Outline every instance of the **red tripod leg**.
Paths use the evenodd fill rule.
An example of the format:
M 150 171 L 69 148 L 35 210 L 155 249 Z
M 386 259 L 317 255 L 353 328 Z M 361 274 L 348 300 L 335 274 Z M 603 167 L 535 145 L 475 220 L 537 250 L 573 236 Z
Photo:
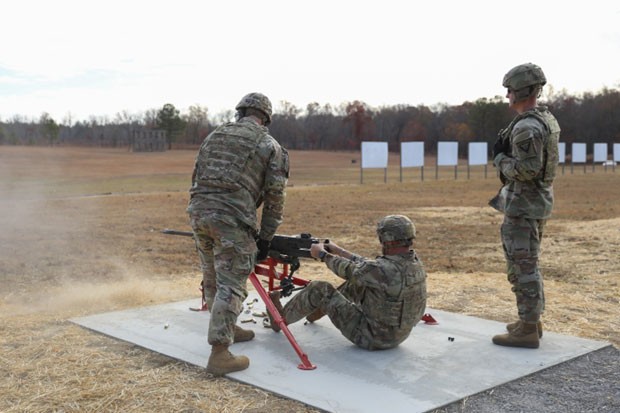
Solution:
M 280 327 L 282 331 L 285 335 L 301 360 L 301 364 L 298 365 L 298 368 L 304 370 L 312 370 L 316 368 L 309 360 L 306 354 L 304 353 L 285 323 L 283 318 L 277 310 L 263 287 L 257 277 L 255 272 L 252 272 L 249 277 L 251 282 L 265 304 L 273 319 Z

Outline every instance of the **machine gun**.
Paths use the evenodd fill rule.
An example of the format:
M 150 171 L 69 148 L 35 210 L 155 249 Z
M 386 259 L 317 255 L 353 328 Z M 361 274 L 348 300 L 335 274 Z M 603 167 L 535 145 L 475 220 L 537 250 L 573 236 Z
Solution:
M 303 233 L 293 236 L 280 235 L 276 234 L 271 241 L 269 256 L 286 261 L 296 257 L 311 258 L 310 249 L 312 244 L 318 243 L 320 242 L 318 238 L 314 238 L 308 233 Z M 190 237 L 194 236 L 193 232 L 168 229 L 164 229 L 160 233 L 171 235 Z
M 310 251 L 311 245 L 321 242 L 318 238 L 314 238 L 308 233 L 302 233 L 295 236 L 275 235 L 270 243 L 267 262 L 270 258 L 281 264 L 287 264 L 287 275 L 278 279 L 280 282 L 279 288 L 274 288 L 270 275 L 270 287 L 269 291 L 280 288 L 282 297 L 288 296 L 297 289 L 295 285 L 305 286 L 308 282 L 296 282 L 300 280 L 295 278 L 294 274 L 300 267 L 300 263 L 299 258 L 312 258 Z M 194 237 L 192 232 L 169 229 L 165 229 L 160 232 L 169 235 L 173 235 L 189 237 Z M 324 244 L 330 241 L 325 239 Z
M 299 258 L 311 258 L 310 249 L 313 244 L 321 242 L 317 238 L 313 238 L 310 234 L 303 233 L 296 236 L 275 235 L 271 241 L 268 256 L 265 260 L 256 264 L 253 272 L 249 275 L 249 279 L 271 314 L 275 323 L 279 325 L 281 330 L 288 339 L 301 361 L 297 368 L 305 370 L 311 370 L 317 368 L 309 360 L 307 356 L 301 349 L 287 326 L 285 321 L 269 297 L 268 292 L 279 290 L 282 297 L 290 296 L 293 291 L 304 287 L 309 284 L 310 280 L 295 277 L 294 273 L 300 268 Z M 164 229 L 162 234 L 190 237 L 195 236 L 192 232 Z M 201 283 L 202 299 L 202 308 L 191 310 L 202 311 L 208 310 L 205 298 L 205 293 Z M 259 281 L 257 274 L 266 277 L 266 287 Z M 282 265 L 282 271 L 277 270 L 278 265 Z M 324 244 L 330 241 L 324 239 Z M 278 280 L 280 285 L 275 285 Z

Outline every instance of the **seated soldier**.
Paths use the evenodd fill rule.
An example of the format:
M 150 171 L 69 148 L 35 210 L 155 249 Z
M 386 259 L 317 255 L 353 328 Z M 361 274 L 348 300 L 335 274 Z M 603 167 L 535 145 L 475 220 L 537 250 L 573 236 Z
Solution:
M 416 229 L 408 217 L 400 215 L 391 215 L 383 218 L 378 224 L 376 232 L 382 245 L 383 255 L 371 260 L 352 253 L 333 243 L 320 243 L 311 245 L 311 255 L 322 261 L 338 276 L 346 280 L 340 287 L 336 288 L 328 282 L 314 281 L 294 296 L 282 308 L 279 291 L 271 291 L 270 296 L 287 325 L 308 317 L 308 321 L 314 321 L 326 314 L 345 337 L 357 346 L 369 350 L 389 349 L 397 346 L 408 337 L 412 329 L 420 320 L 424 313 L 426 305 L 426 272 L 412 247 Z M 281 329 L 270 315 L 272 328 L 277 332 Z

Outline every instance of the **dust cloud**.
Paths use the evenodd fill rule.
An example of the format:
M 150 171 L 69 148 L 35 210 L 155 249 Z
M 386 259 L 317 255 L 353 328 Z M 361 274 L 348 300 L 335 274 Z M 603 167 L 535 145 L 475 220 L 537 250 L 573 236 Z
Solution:
M 152 305 L 170 300 L 171 289 L 178 289 L 180 294 L 187 291 L 180 288 L 165 280 L 149 280 L 140 275 L 133 275 L 128 273 L 124 278 L 110 282 L 67 282 L 51 287 L 46 288 L 42 291 L 33 291 L 26 295 L 10 294 L 4 297 L 3 303 L 0 303 L 0 307 L 5 315 L 22 315 L 43 312 L 52 313 L 62 316 L 72 317 L 101 312 L 117 310 L 139 306 Z
M 58 196 L 53 189 L 69 181 L 78 183 L 82 178 L 75 170 L 65 171 L 62 157 L 47 158 L 34 149 L 26 160 L 13 158 L 6 153 L 0 153 L 0 311 L 5 315 L 19 314 L 41 311 L 78 314 L 145 304 L 160 301 L 175 289 L 165 280 L 150 279 L 148 270 L 136 263 L 128 262 L 127 257 L 122 254 L 124 246 L 105 236 L 106 218 L 109 213 L 94 197 L 74 197 Z

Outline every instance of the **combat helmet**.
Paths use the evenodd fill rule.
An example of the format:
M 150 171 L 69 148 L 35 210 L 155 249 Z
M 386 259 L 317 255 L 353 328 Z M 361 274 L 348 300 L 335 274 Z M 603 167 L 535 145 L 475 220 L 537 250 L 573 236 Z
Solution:
M 413 240 L 416 236 L 416 232 L 414 224 L 408 217 L 401 215 L 388 215 L 378 222 L 376 231 L 379 239 L 382 244 L 389 243 L 393 243 L 405 245 L 411 245 Z M 401 244 L 397 242 L 401 240 Z
M 237 110 L 248 108 L 253 108 L 258 110 L 265 114 L 267 118 L 265 125 L 269 125 L 271 123 L 272 109 L 272 105 L 268 97 L 262 94 L 263 93 L 254 92 L 246 95 L 242 98 L 235 108 Z
M 541 68 L 533 63 L 526 63 L 514 67 L 504 76 L 502 86 L 513 91 L 517 100 L 523 100 L 528 98 L 534 93 L 538 93 L 540 89 L 533 86 L 538 86 L 542 87 L 547 83 L 546 78 Z

